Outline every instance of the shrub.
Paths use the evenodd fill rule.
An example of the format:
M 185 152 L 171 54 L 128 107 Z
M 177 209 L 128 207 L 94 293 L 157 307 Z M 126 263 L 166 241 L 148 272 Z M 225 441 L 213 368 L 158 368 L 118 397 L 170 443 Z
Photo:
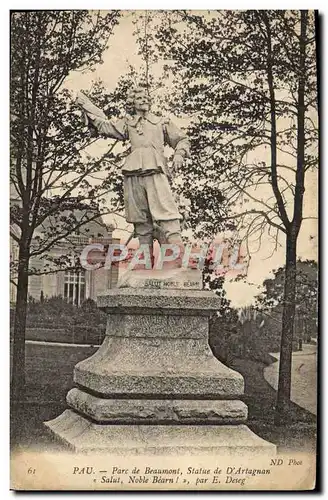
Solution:
M 27 320 L 26 325 L 29 330 L 29 333 L 26 338 L 32 340 L 43 340 L 65 342 L 87 343 L 96 344 L 103 340 L 107 318 L 106 314 L 98 309 L 96 303 L 91 299 L 86 300 L 78 307 L 68 302 L 61 297 L 52 297 L 50 298 L 44 298 L 42 302 L 32 301 L 28 303 L 27 310 Z M 14 310 L 10 310 L 11 329 L 13 328 L 14 320 Z M 36 329 L 37 339 L 33 336 L 32 329 Z

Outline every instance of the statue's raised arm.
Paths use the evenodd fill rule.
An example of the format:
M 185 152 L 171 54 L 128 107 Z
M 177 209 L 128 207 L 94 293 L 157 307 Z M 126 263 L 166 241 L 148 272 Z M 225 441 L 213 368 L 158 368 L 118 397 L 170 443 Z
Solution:
M 103 111 L 91 102 L 91 101 L 83 92 L 78 92 L 75 103 L 82 109 L 86 120 L 86 124 L 89 128 L 92 136 L 100 134 L 118 140 L 126 140 L 127 137 L 126 132 L 126 124 L 124 119 L 118 120 L 115 122 L 107 118 Z

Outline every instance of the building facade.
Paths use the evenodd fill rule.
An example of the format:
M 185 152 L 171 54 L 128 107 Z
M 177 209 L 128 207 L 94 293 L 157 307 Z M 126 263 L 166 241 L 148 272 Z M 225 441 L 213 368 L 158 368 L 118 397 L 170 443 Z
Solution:
M 61 297 L 70 302 L 78 306 L 85 300 L 89 298 L 95 300 L 98 294 L 108 289 L 116 286 L 118 279 L 118 267 L 112 267 L 106 270 L 104 267 L 94 270 L 86 270 L 81 267 L 76 269 L 58 270 L 54 272 L 46 271 L 44 258 L 40 257 L 32 257 L 30 260 L 30 269 L 36 272 L 29 277 L 28 293 L 29 299 L 37 301 L 52 297 Z M 119 240 L 114 240 L 112 236 L 112 228 L 105 225 L 100 217 L 84 225 L 82 234 L 72 234 L 66 239 L 61 240 L 50 249 L 47 256 L 51 259 L 57 259 L 66 255 L 71 257 L 73 252 L 75 261 L 79 262 L 79 257 L 84 247 L 92 243 L 100 243 L 105 246 L 114 243 L 119 243 Z M 10 252 L 11 262 L 17 262 L 18 256 L 18 247 L 16 242 L 11 237 L 10 244 Z M 11 283 L 10 288 L 10 300 L 13 304 L 16 299 L 16 288 L 15 284 Z

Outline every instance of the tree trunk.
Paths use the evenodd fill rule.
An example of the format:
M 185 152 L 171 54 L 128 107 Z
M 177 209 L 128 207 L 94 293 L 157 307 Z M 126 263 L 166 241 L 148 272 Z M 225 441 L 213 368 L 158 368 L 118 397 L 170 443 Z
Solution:
M 305 110 L 306 36 L 308 17 L 308 11 L 302 10 L 300 14 L 299 59 L 298 90 L 297 129 L 297 164 L 295 180 L 294 212 L 293 219 L 291 223 L 284 224 L 287 230 L 286 237 L 286 257 L 285 276 L 284 303 L 282 323 L 282 331 L 280 357 L 279 378 L 275 422 L 277 426 L 288 421 L 288 412 L 290 404 L 291 382 L 292 348 L 294 327 L 296 294 L 296 255 L 297 240 L 303 217 L 303 206 L 305 163 Z
M 14 404 L 18 403 L 25 397 L 25 336 L 26 320 L 27 306 L 28 284 L 29 251 L 27 246 L 22 243 L 19 250 L 19 257 L 18 274 L 14 329 L 12 359 L 11 394 L 11 402 Z
M 275 424 L 280 425 L 288 420 L 288 413 L 290 401 L 291 385 L 292 352 L 294 329 L 296 289 L 296 264 L 297 256 L 296 252 L 297 238 L 296 234 L 288 233 L 286 239 L 286 256 L 285 279 L 283 303 L 282 330 L 280 354 L 279 377 L 276 409 L 275 418 Z

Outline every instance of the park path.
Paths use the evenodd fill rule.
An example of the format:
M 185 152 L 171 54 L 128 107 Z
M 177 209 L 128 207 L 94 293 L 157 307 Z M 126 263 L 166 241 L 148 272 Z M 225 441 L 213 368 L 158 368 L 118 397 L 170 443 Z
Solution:
M 294 403 L 316 415 L 317 411 L 317 345 L 303 344 L 303 350 L 301 351 L 294 352 L 292 356 L 292 376 L 291 399 Z M 271 386 L 277 390 L 278 385 L 279 353 L 269 353 L 278 360 L 264 369 L 264 377 Z

